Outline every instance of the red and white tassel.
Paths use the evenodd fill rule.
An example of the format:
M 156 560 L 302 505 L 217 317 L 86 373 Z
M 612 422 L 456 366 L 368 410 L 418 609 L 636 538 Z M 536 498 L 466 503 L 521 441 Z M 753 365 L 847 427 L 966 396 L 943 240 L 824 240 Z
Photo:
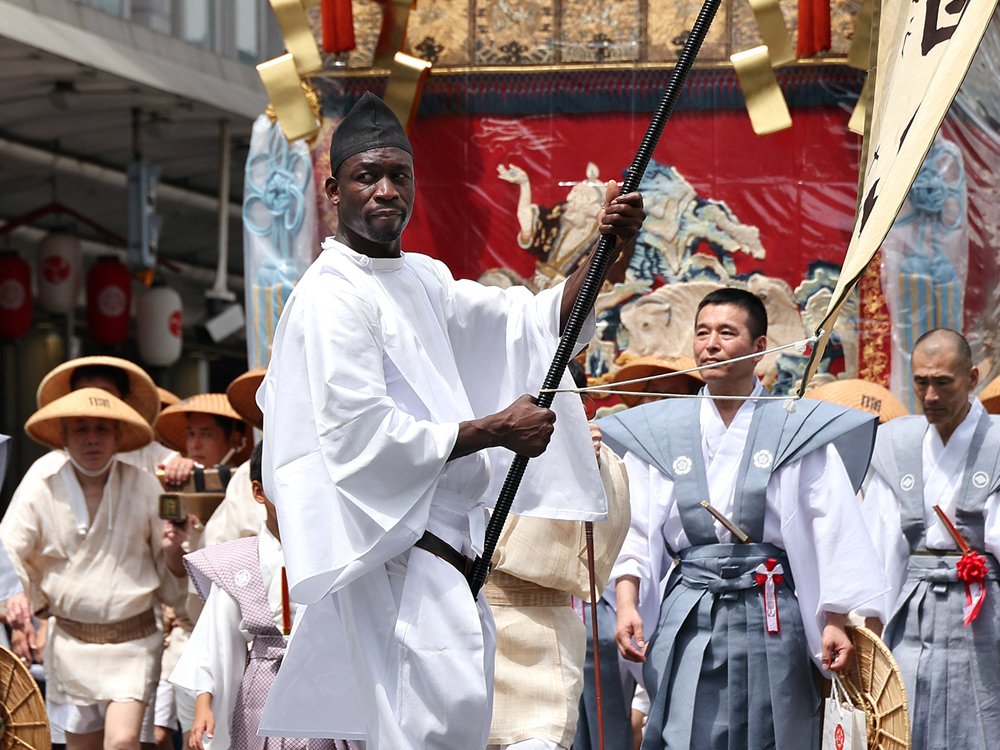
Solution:
M 783 568 L 775 558 L 769 558 L 766 562 L 757 566 L 754 571 L 754 578 L 757 585 L 762 589 L 766 631 L 770 633 L 780 633 L 780 623 L 776 591 L 776 587 L 783 582 Z

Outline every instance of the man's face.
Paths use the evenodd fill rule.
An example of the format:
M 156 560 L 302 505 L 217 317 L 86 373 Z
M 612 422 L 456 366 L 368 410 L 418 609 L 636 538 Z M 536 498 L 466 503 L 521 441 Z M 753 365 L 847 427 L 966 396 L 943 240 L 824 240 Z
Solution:
M 699 313 L 695 322 L 694 355 L 697 364 L 701 366 L 763 351 L 766 347 L 766 336 L 752 337 L 748 323 L 748 313 L 739 306 L 728 304 L 705 306 Z M 760 358 L 755 358 L 720 367 L 711 367 L 700 372 L 706 383 L 739 382 L 753 377 L 754 369 Z
M 62 423 L 66 448 L 72 458 L 81 466 L 89 471 L 97 471 L 107 465 L 116 451 L 119 435 L 118 424 L 113 420 L 89 417 L 65 418 Z
M 917 347 L 913 353 L 911 361 L 915 394 L 929 423 L 939 426 L 956 426 L 965 418 L 971 392 L 978 383 L 978 371 L 974 368 L 964 367 L 957 351 L 951 346 Z
M 326 189 L 328 196 L 339 211 L 338 234 L 343 233 L 346 243 L 359 252 L 369 245 L 380 246 L 390 245 L 398 241 L 411 215 L 415 188 L 412 157 L 400 148 L 390 147 L 370 150 L 349 157 L 338 169 L 337 176 L 327 180 Z
M 225 431 L 212 415 L 201 413 L 190 413 L 188 419 L 188 424 L 186 442 L 186 456 L 200 464 L 209 467 L 217 465 L 231 448 L 237 448 L 243 436 L 234 430 L 227 439 Z

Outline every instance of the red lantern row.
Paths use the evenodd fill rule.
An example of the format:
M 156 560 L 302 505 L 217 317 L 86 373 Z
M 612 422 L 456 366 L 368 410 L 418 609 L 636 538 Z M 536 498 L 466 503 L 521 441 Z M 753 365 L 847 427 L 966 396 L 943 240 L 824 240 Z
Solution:
M 91 267 L 86 279 L 87 319 L 92 338 L 99 344 L 113 347 L 127 340 L 131 307 L 132 278 L 128 268 L 113 255 L 100 257 Z M 172 364 L 180 357 L 182 341 L 182 301 L 176 291 L 161 285 L 148 291 L 140 298 L 138 314 L 140 356 L 151 364 L 163 367 Z M 63 236 L 51 235 L 39 247 L 39 302 L 47 312 L 67 313 L 73 308 L 79 288 L 80 255 L 78 241 Z M 31 324 L 31 267 L 17 252 L 0 252 L 0 340 L 17 339 L 29 332 Z

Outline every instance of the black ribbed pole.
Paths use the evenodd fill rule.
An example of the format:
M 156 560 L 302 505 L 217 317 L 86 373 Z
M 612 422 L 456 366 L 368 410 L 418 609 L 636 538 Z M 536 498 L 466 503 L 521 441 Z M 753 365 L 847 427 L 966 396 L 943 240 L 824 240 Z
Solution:
M 621 189 L 623 195 L 637 190 L 663 130 L 715 16 L 721 0 L 705 0 L 700 12 L 684 45 L 660 103 L 649 125 L 631 165 L 627 171 Z M 592 258 L 590 267 L 572 308 L 551 365 L 536 403 L 545 409 L 551 406 L 555 395 L 551 390 L 559 387 L 564 372 L 571 358 L 584 323 L 595 303 L 608 268 L 612 260 L 616 238 L 612 235 L 602 235 Z M 470 580 L 473 595 L 477 596 L 485 581 L 491 560 L 528 462 L 528 457 L 518 455 L 513 459 L 486 531 L 483 556 L 476 561 Z

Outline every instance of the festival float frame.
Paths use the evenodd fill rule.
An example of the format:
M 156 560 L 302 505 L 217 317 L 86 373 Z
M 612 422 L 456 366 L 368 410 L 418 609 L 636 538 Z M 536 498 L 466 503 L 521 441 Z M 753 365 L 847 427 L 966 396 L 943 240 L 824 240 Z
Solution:
M 633 357 L 691 355 L 693 310 L 708 290 L 725 285 L 740 285 L 763 296 L 771 318 L 771 346 L 807 339 L 834 286 L 853 223 L 861 139 L 847 130 L 847 123 L 864 81 L 861 73 L 836 61 L 806 62 L 778 69 L 777 78 L 792 114 L 792 127 L 762 139 L 753 132 L 737 76 L 729 64 L 705 64 L 693 70 L 642 184 L 647 217 L 626 282 L 605 290 L 598 303 L 598 333 L 585 358 L 591 382 L 605 382 Z M 452 69 L 433 74 L 426 83 L 411 133 L 418 190 L 413 216 L 403 236 L 404 248 L 442 259 L 456 276 L 502 285 L 524 284 L 535 290 L 550 286 L 576 267 L 596 236 L 596 219 L 607 179 L 620 179 L 668 80 L 672 65 L 633 63 Z M 337 121 L 366 89 L 382 94 L 385 77 L 355 73 L 314 77 L 324 105 L 325 125 L 313 154 L 318 184 L 330 172 L 324 154 Z M 843 319 L 839 345 L 830 349 L 824 376 L 858 375 L 859 305 Z M 793 388 L 806 363 L 805 353 L 792 351 L 769 356 L 760 370 L 768 384 L 783 394 Z M 318 215 L 320 236 L 332 232 L 335 219 L 321 199 Z M 867 306 L 884 308 L 878 288 Z
M 516 14 L 502 14 L 504 3 L 455 0 L 418 5 L 402 16 L 386 12 L 388 1 L 354 0 L 355 49 L 324 57 L 324 70 L 309 79 L 322 99 L 323 125 L 312 151 L 317 202 L 317 241 L 335 230 L 335 217 L 323 193 L 330 135 L 341 117 L 366 89 L 383 96 L 398 69 L 385 45 L 393 22 L 407 27 L 400 51 L 434 66 L 413 94 L 415 115 L 409 123 L 418 187 L 413 216 L 403 238 L 404 248 L 444 260 L 456 277 L 544 289 L 573 269 L 596 234 L 595 215 L 606 179 L 621 177 L 659 99 L 680 47 L 695 5 L 663 5 L 634 0 L 638 12 L 587 10 L 586 4 L 529 2 Z M 643 183 L 647 216 L 627 282 L 606 289 L 597 302 L 598 332 L 584 359 L 591 383 L 609 382 L 623 365 L 636 357 L 689 355 L 695 306 L 705 292 L 722 285 L 742 286 L 762 296 L 771 318 L 769 347 L 789 344 L 814 335 L 835 292 L 857 213 L 863 125 L 871 95 L 865 82 L 873 3 L 831 3 L 828 28 L 819 1 L 809 14 L 766 0 L 724 2 Z M 988 286 L 1000 263 L 989 248 L 997 229 L 985 179 L 973 172 L 962 200 L 951 199 L 947 216 L 927 216 L 928 201 L 907 202 L 883 258 L 875 258 L 847 299 L 810 384 L 857 378 L 888 387 L 908 402 L 905 343 L 920 332 L 899 330 L 910 314 L 895 298 L 892 245 L 900 231 L 930 238 L 927 227 L 967 233 L 968 261 L 961 246 L 948 280 L 908 277 L 923 317 L 968 331 L 983 372 L 1000 375 L 1000 325 L 995 320 L 1000 293 Z M 999 140 L 978 119 L 952 112 L 940 132 L 964 163 L 987 174 L 1000 175 Z M 779 395 L 799 390 L 810 352 L 790 349 L 767 356 L 757 372 Z M 975 63 L 996 77 L 1000 33 L 993 28 L 990 60 Z M 924 277 L 927 264 L 913 261 L 913 241 L 905 242 L 911 259 L 905 271 Z M 605 33 L 595 35 L 595 14 L 616 16 Z M 829 44 L 831 23 L 833 53 L 816 55 Z M 933 190 L 942 180 L 926 173 Z

